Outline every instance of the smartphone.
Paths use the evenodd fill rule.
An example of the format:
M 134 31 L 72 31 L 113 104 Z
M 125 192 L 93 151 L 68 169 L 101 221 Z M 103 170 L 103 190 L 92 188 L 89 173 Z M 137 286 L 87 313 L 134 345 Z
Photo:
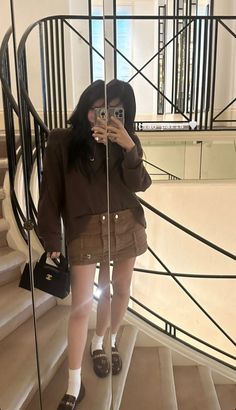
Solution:
M 106 121 L 107 117 L 107 112 L 105 107 L 100 107 L 102 108 L 96 108 L 94 112 L 95 113 L 94 124 L 98 126 L 100 125 L 99 121 L 97 120 L 100 119 L 104 121 Z
M 124 115 L 124 111 L 123 107 L 116 107 L 112 108 L 109 108 L 108 111 L 108 125 L 113 125 L 114 127 L 114 124 L 111 119 L 112 116 L 118 119 L 124 126 L 124 119 L 125 121 Z
M 108 115 L 105 107 L 100 107 L 102 108 L 96 108 L 95 111 L 95 125 L 98 125 L 99 127 L 99 123 L 98 118 L 99 118 L 104 121 L 106 121 L 107 118 L 107 125 L 113 125 L 114 127 L 114 124 L 111 119 L 112 116 L 116 117 L 124 126 L 124 111 L 123 107 L 119 107 L 109 108 L 108 111 Z

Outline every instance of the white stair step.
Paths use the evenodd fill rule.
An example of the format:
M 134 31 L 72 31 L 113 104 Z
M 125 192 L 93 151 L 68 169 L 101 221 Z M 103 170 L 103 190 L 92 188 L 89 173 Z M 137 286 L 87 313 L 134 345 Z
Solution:
M 5 218 L 1 218 L 0 216 L 0 247 L 6 247 L 7 245 L 7 241 L 6 236 L 8 231 L 10 227 L 10 226 L 8 222 Z
M 1 367 L 5 371 L 0 373 L 0 388 L 1 408 L 4 410 L 18 410 L 27 406 L 38 389 L 35 353 L 33 322 L 31 318 L 19 327 L 7 337 L 0 342 L 0 359 Z M 67 321 L 70 308 L 67 306 L 61 306 L 57 305 L 51 309 L 37 320 L 38 340 L 42 386 L 45 387 L 49 382 L 65 358 L 65 352 L 67 344 Z
M 0 200 L 3 200 L 5 197 L 5 192 L 3 188 L 0 188 Z
M 13 331 L 19 326 L 27 320 L 32 314 L 32 303 L 31 292 L 18 287 L 18 282 L 12 282 L 0 287 L 0 341 Z M 56 299 L 52 296 L 48 294 L 37 289 L 35 289 L 35 302 L 36 312 L 37 318 L 43 314 L 49 309 L 56 305 Z
M 216 384 L 215 387 L 220 405 L 222 410 L 235 410 L 236 408 L 236 384 Z
M 179 410 L 208 410 L 213 408 L 209 406 L 209 396 L 205 393 L 207 388 L 210 386 L 203 386 L 198 366 L 174 366 L 174 372 L 176 392 L 177 401 Z M 217 406 L 214 410 L 218 410 Z M 205 383 L 207 380 L 205 377 Z
M 135 347 L 134 350 L 127 378 L 121 403 L 120 410 L 137 410 L 135 409 L 144 410 L 162 410 L 161 391 L 160 378 L 161 380 L 160 371 L 160 366 L 158 352 L 158 347 Z
M 8 167 L 8 159 L 6 158 L 0 158 L 0 169 L 7 169 Z
M 211 371 L 208 367 L 199 365 L 198 368 L 202 385 L 205 394 L 207 405 L 206 410 L 221 410 L 221 408 L 218 399 L 215 387 L 212 377 Z
M 94 330 L 89 330 L 82 365 L 82 378 L 85 389 L 85 396 L 83 400 L 79 405 L 79 410 L 95 410 L 102 409 L 100 410 L 110 409 L 111 399 L 111 375 L 103 379 L 100 378 L 94 373 L 92 359 L 90 355 L 90 345 Z M 57 372 L 43 391 L 42 396 L 43 409 L 48 410 L 55 410 L 66 391 L 68 380 L 68 361 L 66 359 L 57 371 Z M 38 400 L 38 395 L 35 395 L 26 410 L 34 410 L 37 408 Z M 107 353 L 109 350 L 108 343 L 105 343 L 105 349 Z
M 130 325 L 126 325 L 123 329 L 121 337 L 118 343 L 118 349 L 122 359 L 122 371 L 117 375 L 113 379 L 112 387 L 113 389 L 112 393 L 113 401 L 113 410 L 119 409 L 128 373 L 137 336 L 138 332 L 138 328 L 134 326 Z
M 163 346 L 158 348 L 159 361 L 160 369 L 160 386 L 161 390 L 162 410 L 178 410 L 175 387 L 174 377 L 173 370 L 173 366 L 171 352 L 169 349 Z
M 19 280 L 20 278 L 20 267 L 25 261 L 25 255 L 19 251 L 13 250 L 8 247 L 3 247 L 1 248 L 0 249 L 0 285 L 2 285 L 9 282 L 14 281 L 17 279 Z
M 5 218 L 0 218 L 0 233 L 3 232 L 8 231 L 10 227 L 9 223 L 8 222 Z

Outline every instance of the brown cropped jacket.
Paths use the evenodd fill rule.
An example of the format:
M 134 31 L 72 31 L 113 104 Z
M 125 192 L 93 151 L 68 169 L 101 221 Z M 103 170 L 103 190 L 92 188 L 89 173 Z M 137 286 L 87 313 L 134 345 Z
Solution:
M 75 169 L 68 171 L 68 147 L 71 137 L 70 129 L 56 129 L 50 132 L 44 158 L 43 174 L 38 205 L 38 232 L 43 241 L 45 250 L 49 252 L 56 251 L 61 251 L 61 217 L 63 220 L 67 244 L 81 233 L 86 230 L 86 225 L 91 215 L 99 214 L 107 212 L 107 173 L 104 165 L 105 146 L 96 142 L 96 150 L 92 164 L 94 171 L 91 181 Z M 133 136 L 135 145 L 131 151 L 126 152 L 117 144 L 109 142 L 109 191 L 110 213 L 126 209 L 131 209 L 137 219 L 142 225 L 146 226 L 143 210 L 134 192 L 145 191 L 151 184 L 151 179 L 144 166 L 142 159 L 143 152 L 138 136 Z

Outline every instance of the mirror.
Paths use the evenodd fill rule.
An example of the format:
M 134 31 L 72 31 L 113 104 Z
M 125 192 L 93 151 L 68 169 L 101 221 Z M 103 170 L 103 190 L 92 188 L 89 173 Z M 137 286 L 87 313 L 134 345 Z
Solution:
M 215 25 L 205 18 L 192 20 L 186 16 L 211 16 L 213 2 L 175 1 L 134 1 L 126 2 L 117 0 L 113 2 L 107 0 L 104 5 L 105 15 L 105 37 L 107 101 L 108 108 L 123 109 L 125 118 L 132 104 L 124 109 L 125 102 L 119 94 L 119 81 L 124 81 L 133 87 L 137 108 L 136 112 L 135 131 L 142 144 L 147 171 L 151 174 L 153 183 L 148 190 L 135 187 L 134 191 L 145 191 L 138 194 L 141 199 L 151 204 L 154 209 L 163 206 L 167 215 L 174 213 L 176 221 L 180 216 L 184 218 L 181 212 L 186 207 L 179 196 L 179 206 L 174 209 L 172 199 L 176 197 L 178 179 L 216 179 L 220 177 L 224 179 L 235 178 L 235 143 L 232 137 L 230 142 L 215 141 L 211 144 L 207 138 L 198 138 L 203 132 L 216 127 L 213 116 L 221 111 L 217 94 L 217 103 L 198 89 L 205 90 L 198 85 L 211 80 L 213 65 L 211 42 L 215 32 Z M 176 408 L 177 404 L 164 401 L 159 382 L 161 371 L 166 377 L 171 368 L 172 381 L 164 387 L 178 389 L 174 365 L 180 363 L 179 358 L 169 347 L 177 332 L 173 324 L 191 332 L 190 336 L 178 333 L 181 340 L 214 355 L 215 351 L 193 339 L 201 333 L 202 339 L 220 348 L 226 347 L 231 356 L 233 348 L 229 341 L 224 339 L 208 320 L 205 313 L 175 284 L 164 262 L 169 260 L 174 272 L 191 271 L 190 262 L 186 268 L 186 244 L 192 244 L 191 238 L 182 239 L 182 231 L 175 233 L 155 213 L 145 208 L 149 246 L 153 252 L 140 253 L 135 262 L 135 273 L 132 274 L 133 266 L 128 269 L 123 262 L 122 273 L 127 275 L 123 282 L 121 273 L 119 279 L 115 279 L 119 264 L 111 254 L 114 269 L 111 311 L 111 329 L 114 319 L 123 306 L 117 338 L 117 345 L 112 348 L 112 356 L 121 358 L 123 365 L 121 372 L 112 378 L 113 396 L 112 409 L 139 408 L 141 402 L 151 409 L 158 407 Z M 116 240 L 121 247 L 119 217 L 127 206 L 127 191 L 121 194 L 121 187 L 114 163 L 115 155 L 119 155 L 119 142 L 128 140 L 120 135 L 121 127 L 115 122 L 119 132 L 108 126 L 109 146 L 110 199 L 111 213 L 110 226 L 112 239 L 112 210 L 117 220 L 114 224 L 117 235 Z M 185 286 L 216 320 L 221 320 L 218 310 L 213 308 L 214 297 L 209 301 L 204 300 L 204 280 L 196 282 L 196 278 L 185 278 L 179 282 Z M 207 257 L 200 259 L 201 250 L 190 248 L 196 253 L 195 261 L 191 258 L 194 268 L 202 272 L 204 268 L 200 261 L 214 274 L 213 267 L 205 264 Z M 128 162 L 129 154 L 124 146 L 119 160 L 124 161 L 120 173 L 124 181 L 127 162 L 132 170 L 132 161 Z M 190 307 L 199 325 L 197 333 L 192 322 L 192 316 L 187 316 Z M 130 289 L 129 313 L 121 302 L 122 297 L 128 302 L 127 289 Z M 223 168 L 217 154 L 220 150 L 224 152 Z M 196 218 L 192 214 L 185 226 L 191 225 Z M 116 208 L 112 209 L 112 201 L 116 197 Z M 116 292 L 120 294 L 120 305 L 116 300 Z M 206 43 L 209 47 L 207 57 L 202 50 L 206 50 Z M 190 130 L 203 131 L 194 135 Z M 228 333 L 232 335 L 232 329 L 228 325 Z M 232 266 L 229 261 L 229 270 L 232 275 Z M 204 215 L 212 214 L 209 208 Z M 122 234 L 127 237 L 127 232 L 123 229 Z M 212 105 L 206 108 L 205 101 Z M 160 260 L 158 251 L 165 260 Z M 212 250 L 207 248 L 206 252 L 210 254 Z M 140 213 L 136 219 L 140 222 Z M 213 206 L 208 196 L 207 201 Z M 196 221 L 195 230 L 199 227 Z M 142 244 L 142 236 L 138 241 Z M 197 208 L 196 215 L 200 216 Z M 232 28 L 232 23 L 227 26 Z
M 20 87 L 21 117 L 25 147 L 26 163 L 26 173 L 28 180 L 30 216 L 34 223 L 34 228 L 31 232 L 31 248 L 34 264 L 45 249 L 54 258 L 60 251 L 69 258 L 72 294 L 63 299 L 57 298 L 34 287 L 34 300 L 36 311 L 37 354 L 40 391 L 37 387 L 37 374 L 33 374 L 31 382 L 32 388 L 24 403 L 27 409 L 56 409 L 61 401 L 67 402 L 81 401 L 80 408 L 103 409 L 111 403 L 111 388 L 109 363 L 108 358 L 110 350 L 109 330 L 110 312 L 109 265 L 109 215 L 107 203 L 107 168 L 108 158 L 106 145 L 91 129 L 94 125 L 96 109 L 105 105 L 103 30 L 103 6 L 101 1 L 93 1 L 50 3 L 30 4 L 26 0 L 22 3 L 13 2 Z M 46 280 L 52 280 L 55 264 L 48 257 Z M 99 299 L 99 305 L 93 298 Z
M 0 99 L 0 209 L 0 294 L 0 315 L 1 319 L 0 336 L 0 358 L 2 369 L 0 380 L 0 409 L 21 408 L 28 403 L 28 398 L 37 391 L 37 366 L 35 354 L 35 340 L 33 310 L 31 293 L 19 287 L 20 278 L 25 264 L 29 257 L 26 242 L 27 234 L 23 227 L 24 218 L 18 212 L 18 206 L 24 207 L 24 198 L 20 191 L 24 189 L 22 178 L 22 159 L 21 142 L 19 130 L 18 105 L 14 64 L 13 39 L 10 2 L 5 0 L 1 3 L 0 28 L 0 42 L 1 46 L 0 59 L 1 94 Z

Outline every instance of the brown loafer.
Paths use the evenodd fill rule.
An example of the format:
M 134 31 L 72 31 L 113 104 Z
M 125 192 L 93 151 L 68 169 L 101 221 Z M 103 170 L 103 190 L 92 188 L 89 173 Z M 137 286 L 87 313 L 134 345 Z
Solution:
M 72 410 L 76 409 L 77 405 L 81 402 L 85 395 L 85 388 L 82 382 L 81 381 L 81 386 L 79 394 L 77 398 L 71 395 L 67 394 L 64 395 L 60 402 L 58 408 L 57 406 L 57 410 Z
M 112 375 L 116 375 L 119 374 L 122 368 L 122 360 L 118 351 L 117 346 L 115 343 L 115 347 L 112 347 Z
M 98 349 L 93 351 L 93 354 L 90 345 L 90 354 L 93 360 L 93 367 L 94 371 L 98 377 L 104 378 L 105 377 L 109 374 L 110 370 L 110 364 L 107 356 L 104 350 L 105 349 Z

